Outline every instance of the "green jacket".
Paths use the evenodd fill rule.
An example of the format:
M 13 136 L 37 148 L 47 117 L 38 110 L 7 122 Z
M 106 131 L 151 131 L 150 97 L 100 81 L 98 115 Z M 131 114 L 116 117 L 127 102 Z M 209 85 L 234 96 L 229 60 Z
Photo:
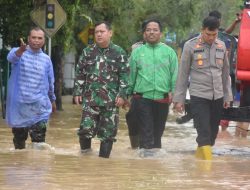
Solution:
M 132 52 L 129 63 L 130 65 L 129 86 L 128 91 L 128 95 L 135 93 L 142 93 L 144 98 L 155 100 L 164 98 L 165 93 L 174 92 L 175 86 L 178 70 L 178 61 L 177 56 L 174 50 L 165 44 L 163 43 L 159 43 L 155 45 L 151 45 L 147 43 L 137 48 Z

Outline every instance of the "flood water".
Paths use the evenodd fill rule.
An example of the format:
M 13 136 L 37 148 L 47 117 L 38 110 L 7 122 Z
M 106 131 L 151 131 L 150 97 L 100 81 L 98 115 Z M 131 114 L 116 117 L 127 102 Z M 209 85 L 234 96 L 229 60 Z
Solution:
M 71 104 L 71 96 L 66 96 L 63 103 L 64 111 L 54 113 L 51 118 L 47 133 L 46 143 L 41 146 L 36 144 L 32 145 L 29 138 L 27 141 L 27 148 L 24 150 L 14 150 L 12 142 L 12 137 L 11 130 L 7 127 L 2 119 L 0 119 L 0 190 L 99 190 L 177 190 L 202 190 L 206 189 L 221 190 L 227 189 L 232 190 L 245 190 L 250 189 L 250 139 L 238 139 L 234 137 L 234 127 L 228 128 L 228 133 L 221 133 L 217 140 L 216 144 L 213 148 L 213 161 L 202 161 L 195 159 L 194 154 L 197 145 L 195 141 L 196 134 L 191 121 L 183 125 L 176 124 L 173 115 L 171 114 L 167 123 L 163 139 L 163 149 L 155 150 L 155 155 L 147 158 L 140 157 L 140 151 L 131 149 L 130 147 L 128 134 L 124 118 L 124 110 L 121 115 L 119 131 L 117 137 L 117 142 L 114 144 L 110 159 L 98 158 L 99 146 L 99 141 L 95 138 L 92 143 L 93 151 L 87 154 L 81 154 L 76 131 L 79 125 L 81 110 L 80 106 Z M 230 123 L 233 127 L 236 123 Z

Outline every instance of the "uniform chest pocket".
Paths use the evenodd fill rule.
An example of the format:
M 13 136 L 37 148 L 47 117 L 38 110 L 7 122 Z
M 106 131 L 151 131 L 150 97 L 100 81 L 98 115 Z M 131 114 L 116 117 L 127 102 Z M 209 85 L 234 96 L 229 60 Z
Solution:
M 107 72 L 114 73 L 118 72 L 118 65 L 115 61 L 113 62 L 108 62 L 106 68 L 107 68 Z
M 216 52 L 216 63 L 217 67 L 222 68 L 223 67 L 224 57 L 224 52 Z
M 85 71 L 88 73 L 94 72 L 96 65 L 96 63 L 94 59 L 86 59 L 83 68 L 84 66 Z
M 204 53 L 195 53 L 194 56 L 194 63 L 193 61 L 194 67 L 199 68 L 203 68 L 208 65 L 207 62 L 208 62 L 207 59 L 207 55 Z

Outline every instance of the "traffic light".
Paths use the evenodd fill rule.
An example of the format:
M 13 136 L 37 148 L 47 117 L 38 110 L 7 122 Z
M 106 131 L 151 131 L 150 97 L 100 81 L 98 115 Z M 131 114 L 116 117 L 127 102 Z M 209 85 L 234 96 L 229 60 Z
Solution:
M 45 28 L 52 29 L 55 27 L 55 4 L 46 4 L 46 19 Z

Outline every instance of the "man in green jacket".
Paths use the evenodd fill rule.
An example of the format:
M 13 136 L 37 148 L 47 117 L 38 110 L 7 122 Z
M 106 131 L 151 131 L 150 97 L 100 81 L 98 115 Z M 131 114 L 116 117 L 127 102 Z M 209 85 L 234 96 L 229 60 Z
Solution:
M 161 137 L 165 128 L 165 123 L 167 119 L 169 107 L 172 97 L 172 92 L 174 92 L 176 79 L 178 70 L 178 63 L 177 56 L 174 50 L 165 44 L 160 42 L 162 34 L 162 25 L 158 20 L 152 19 L 147 21 L 143 30 L 143 35 L 146 42 L 145 44 L 133 50 L 130 59 L 130 70 L 128 94 L 133 96 L 133 105 L 137 115 L 138 123 L 140 134 L 140 148 L 146 149 L 161 148 Z

